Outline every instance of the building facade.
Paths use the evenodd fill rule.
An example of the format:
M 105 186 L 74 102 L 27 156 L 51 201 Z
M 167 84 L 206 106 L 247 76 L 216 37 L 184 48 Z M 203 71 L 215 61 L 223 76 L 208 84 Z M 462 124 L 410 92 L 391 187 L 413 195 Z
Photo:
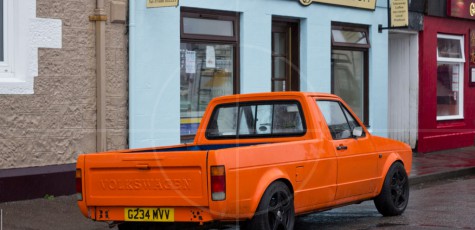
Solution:
M 126 9 L 128 3 L 124 0 L 104 1 L 103 8 L 96 10 L 99 6 L 96 1 L 64 0 L 0 0 L 1 29 L 0 68 L 0 202 L 4 201 L 42 197 L 47 194 L 52 195 L 70 194 L 75 191 L 74 186 L 75 161 L 78 154 L 92 152 L 99 150 L 127 148 L 128 82 Z M 99 70 L 98 64 L 97 35 L 97 22 L 103 23 L 103 52 L 104 61 Z M 102 70 L 102 86 L 99 86 L 97 75 Z M 106 113 L 97 116 L 98 107 Z M 102 99 L 98 99 L 97 94 L 100 87 Z M 98 129 L 99 118 L 103 119 L 102 126 Z M 97 138 L 98 134 L 104 134 L 102 139 Z
M 475 95 L 474 80 L 475 54 L 475 16 L 473 12 L 475 5 L 474 1 L 464 0 L 446 0 L 442 1 L 427 1 L 427 14 L 424 18 L 424 30 L 420 34 L 420 43 L 425 45 L 420 47 L 420 71 L 419 114 L 419 137 L 417 151 L 425 152 L 470 146 L 474 145 L 475 135 L 475 103 L 473 99 Z
M 388 136 L 388 31 L 378 32 L 378 25 L 387 23 L 386 1 L 367 1 L 357 4 L 352 1 L 339 1 L 342 5 L 336 5 L 329 1 L 314 2 L 293 0 L 289 1 L 242 0 L 224 1 L 213 0 L 207 1 L 183 0 L 175 7 L 153 7 L 154 1 L 139 0 L 130 2 L 130 65 L 129 80 L 130 84 L 129 135 L 130 147 L 142 147 L 175 144 L 192 140 L 202 114 L 211 98 L 228 94 L 293 90 L 335 93 L 344 98 L 363 122 L 377 135 Z
M 473 29 L 475 25 L 475 2 L 468 0 L 422 0 L 418 1 L 410 1 L 410 25 L 408 29 L 400 30 L 391 30 L 389 40 L 389 137 L 408 143 L 418 152 L 427 152 L 473 146 L 475 138 L 475 127 L 474 118 L 475 105 L 472 98 L 475 96 L 472 70 L 475 66 L 475 48 L 475 43 Z

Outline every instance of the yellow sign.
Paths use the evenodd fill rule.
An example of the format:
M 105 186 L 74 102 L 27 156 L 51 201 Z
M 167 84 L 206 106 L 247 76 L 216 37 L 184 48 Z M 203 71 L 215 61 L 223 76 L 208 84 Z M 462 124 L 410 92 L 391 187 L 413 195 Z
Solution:
M 408 0 L 391 0 L 391 8 L 390 6 L 391 11 L 390 12 L 391 14 L 390 19 L 391 17 L 390 27 L 406 27 L 409 25 L 408 18 Z
M 147 5 L 146 3 L 147 8 L 167 7 L 174 6 L 178 6 L 178 0 L 147 0 Z
M 311 4 L 313 2 L 329 4 L 345 6 L 357 8 L 367 9 L 374 10 L 376 5 L 376 0 L 299 0 L 301 4 L 307 6 Z

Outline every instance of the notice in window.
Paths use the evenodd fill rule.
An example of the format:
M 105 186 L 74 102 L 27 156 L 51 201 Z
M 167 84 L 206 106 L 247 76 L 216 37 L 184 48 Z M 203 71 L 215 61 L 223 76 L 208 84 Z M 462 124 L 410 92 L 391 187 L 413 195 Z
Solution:
M 213 46 L 207 46 L 206 49 L 206 67 L 209 68 L 215 68 L 216 66 L 215 50 Z
M 187 50 L 185 54 L 186 66 L 185 64 L 186 72 L 186 73 L 193 74 L 197 73 L 196 72 L 196 52 L 194 51 L 189 51 Z

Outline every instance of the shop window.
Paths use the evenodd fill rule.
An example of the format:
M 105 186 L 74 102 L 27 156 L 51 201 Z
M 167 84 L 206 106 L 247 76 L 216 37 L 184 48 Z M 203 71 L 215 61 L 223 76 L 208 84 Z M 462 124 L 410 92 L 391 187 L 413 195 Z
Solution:
M 272 72 L 271 83 L 273 92 L 280 91 L 299 91 L 300 89 L 299 50 L 299 25 L 297 20 L 285 18 L 273 18 L 272 25 Z
M 355 29 L 349 30 L 344 27 L 333 27 L 332 30 L 332 36 L 334 45 L 340 45 L 344 46 L 347 44 L 352 44 L 352 46 L 361 46 L 367 48 L 369 43 L 367 35 L 367 31 L 363 29 L 361 29 L 353 31 Z
M 437 120 L 442 120 L 463 119 L 463 91 L 464 73 L 463 69 L 465 60 L 463 45 L 463 36 L 455 36 L 438 34 L 437 39 L 437 115 Z
M 211 99 L 220 96 L 238 93 L 238 59 L 239 17 L 237 13 L 232 13 L 213 11 L 202 11 L 191 9 L 183 9 L 181 13 L 181 40 L 180 51 L 181 57 L 180 80 L 180 114 L 181 138 L 182 142 L 188 142 L 192 141 L 196 132 L 204 112 Z
M 233 21 L 227 20 L 223 20 L 205 19 L 199 18 L 183 17 L 183 30 L 184 34 L 208 35 L 223 36 L 233 36 L 234 32 L 233 31 Z
M 337 95 L 347 102 L 356 114 L 365 124 L 369 125 L 368 86 L 368 53 L 370 46 L 367 27 L 337 24 L 335 22 L 332 26 L 332 51 L 331 55 L 332 79 L 332 93 Z

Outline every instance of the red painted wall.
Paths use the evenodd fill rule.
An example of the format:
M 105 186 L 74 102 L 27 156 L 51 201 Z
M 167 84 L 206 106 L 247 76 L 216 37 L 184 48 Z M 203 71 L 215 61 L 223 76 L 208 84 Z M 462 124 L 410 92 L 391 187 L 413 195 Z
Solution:
M 470 29 L 475 29 L 475 20 L 470 20 L 424 16 L 424 30 L 420 33 L 419 40 L 419 72 L 420 76 L 419 87 L 419 114 L 418 141 L 417 152 L 427 152 L 464 147 L 474 145 L 475 135 L 475 87 L 469 86 L 469 33 Z M 464 50 L 465 54 L 464 77 L 464 119 L 448 121 L 437 121 L 437 34 L 459 35 L 463 35 L 465 39 Z

